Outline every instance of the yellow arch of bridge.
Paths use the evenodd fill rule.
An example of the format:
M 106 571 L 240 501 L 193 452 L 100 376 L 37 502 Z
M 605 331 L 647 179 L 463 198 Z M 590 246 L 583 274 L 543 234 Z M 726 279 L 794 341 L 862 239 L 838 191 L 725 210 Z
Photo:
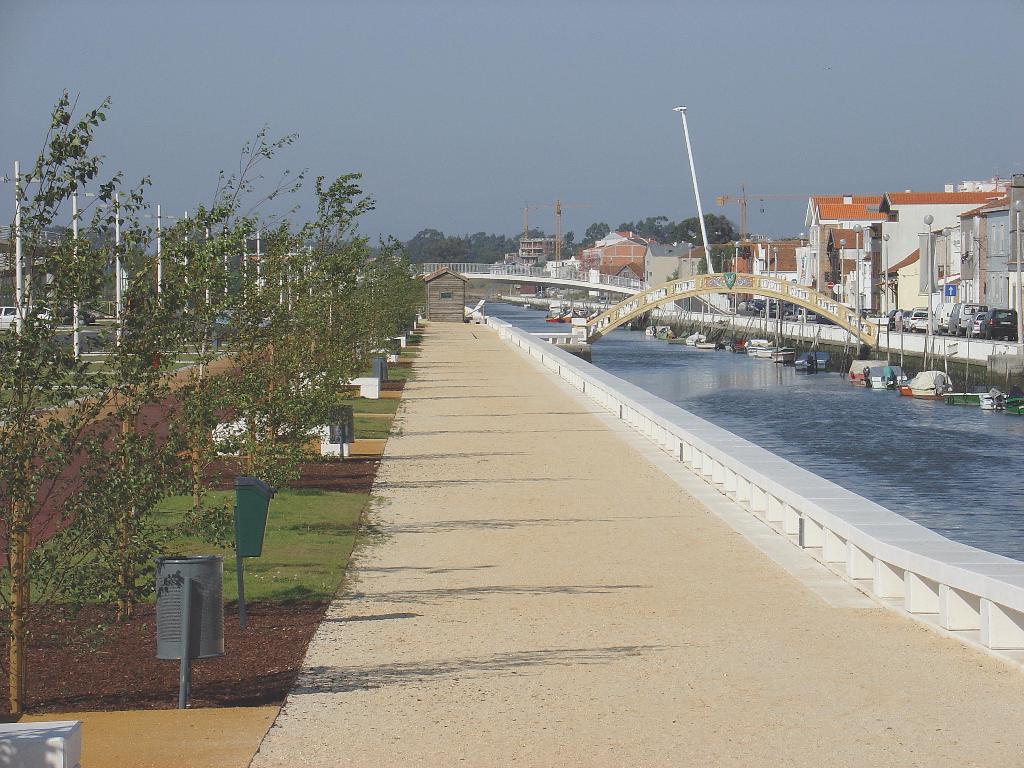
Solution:
M 830 297 L 811 288 L 768 276 L 742 273 L 715 273 L 667 282 L 631 296 L 587 322 L 587 339 L 596 340 L 618 327 L 658 307 L 691 297 L 712 294 L 745 294 L 786 301 L 810 310 L 845 329 L 869 347 L 877 343 L 878 327 L 857 316 L 856 312 Z

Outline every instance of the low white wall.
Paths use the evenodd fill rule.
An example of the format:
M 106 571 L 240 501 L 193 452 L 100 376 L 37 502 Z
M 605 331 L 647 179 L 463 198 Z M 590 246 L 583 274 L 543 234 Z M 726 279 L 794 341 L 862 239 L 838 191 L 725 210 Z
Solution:
M 711 485 L 821 562 L 842 568 L 846 575 L 879 597 L 952 631 L 968 631 L 990 650 L 1024 649 L 1024 563 L 953 541 L 806 470 L 754 444 L 494 317 L 487 320 L 505 341 L 517 347 L 691 469 Z

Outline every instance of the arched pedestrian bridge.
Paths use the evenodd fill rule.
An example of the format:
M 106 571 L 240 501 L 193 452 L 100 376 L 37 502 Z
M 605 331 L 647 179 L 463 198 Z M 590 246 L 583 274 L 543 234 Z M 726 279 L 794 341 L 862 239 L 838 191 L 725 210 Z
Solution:
M 470 280 L 553 286 L 599 291 L 626 296 L 636 294 L 646 289 L 646 285 L 642 280 L 624 278 L 602 274 L 597 270 L 562 269 L 550 271 L 541 268 L 504 264 L 452 263 L 423 263 L 421 267 L 421 274 L 429 274 L 441 268 L 447 268 Z
M 789 302 L 809 310 L 845 329 L 871 347 L 877 343 L 877 326 L 858 316 L 854 310 L 813 289 L 769 276 L 740 273 L 719 273 L 694 276 L 690 278 L 672 281 L 637 292 L 587 322 L 587 339 L 595 341 L 616 328 L 658 307 L 688 298 L 718 294 L 745 294 Z

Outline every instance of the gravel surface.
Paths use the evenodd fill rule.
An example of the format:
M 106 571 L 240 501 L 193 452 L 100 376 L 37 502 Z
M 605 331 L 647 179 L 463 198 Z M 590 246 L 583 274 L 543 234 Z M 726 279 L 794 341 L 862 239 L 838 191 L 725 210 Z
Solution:
M 253 766 L 761 766 L 1010 766 L 1024 763 L 1024 678 L 1014 669 L 883 609 L 830 607 L 686 494 L 492 332 L 477 326 L 432 324 L 376 481 L 377 503 L 345 585 L 310 645 L 298 683 L 254 759 Z

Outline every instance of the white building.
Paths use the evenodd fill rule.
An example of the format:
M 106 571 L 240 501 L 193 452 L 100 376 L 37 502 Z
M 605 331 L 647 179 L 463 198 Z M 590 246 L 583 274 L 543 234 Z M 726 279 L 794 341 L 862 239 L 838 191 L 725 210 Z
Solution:
M 805 217 L 805 225 L 808 230 L 808 240 L 804 251 L 798 254 L 798 265 L 802 261 L 802 266 L 798 267 L 798 282 L 827 292 L 826 277 L 828 270 L 827 244 L 829 232 L 834 229 L 852 229 L 857 226 L 865 228 L 882 221 L 887 217 L 878 210 L 883 197 L 874 195 L 820 195 L 810 197 Z

